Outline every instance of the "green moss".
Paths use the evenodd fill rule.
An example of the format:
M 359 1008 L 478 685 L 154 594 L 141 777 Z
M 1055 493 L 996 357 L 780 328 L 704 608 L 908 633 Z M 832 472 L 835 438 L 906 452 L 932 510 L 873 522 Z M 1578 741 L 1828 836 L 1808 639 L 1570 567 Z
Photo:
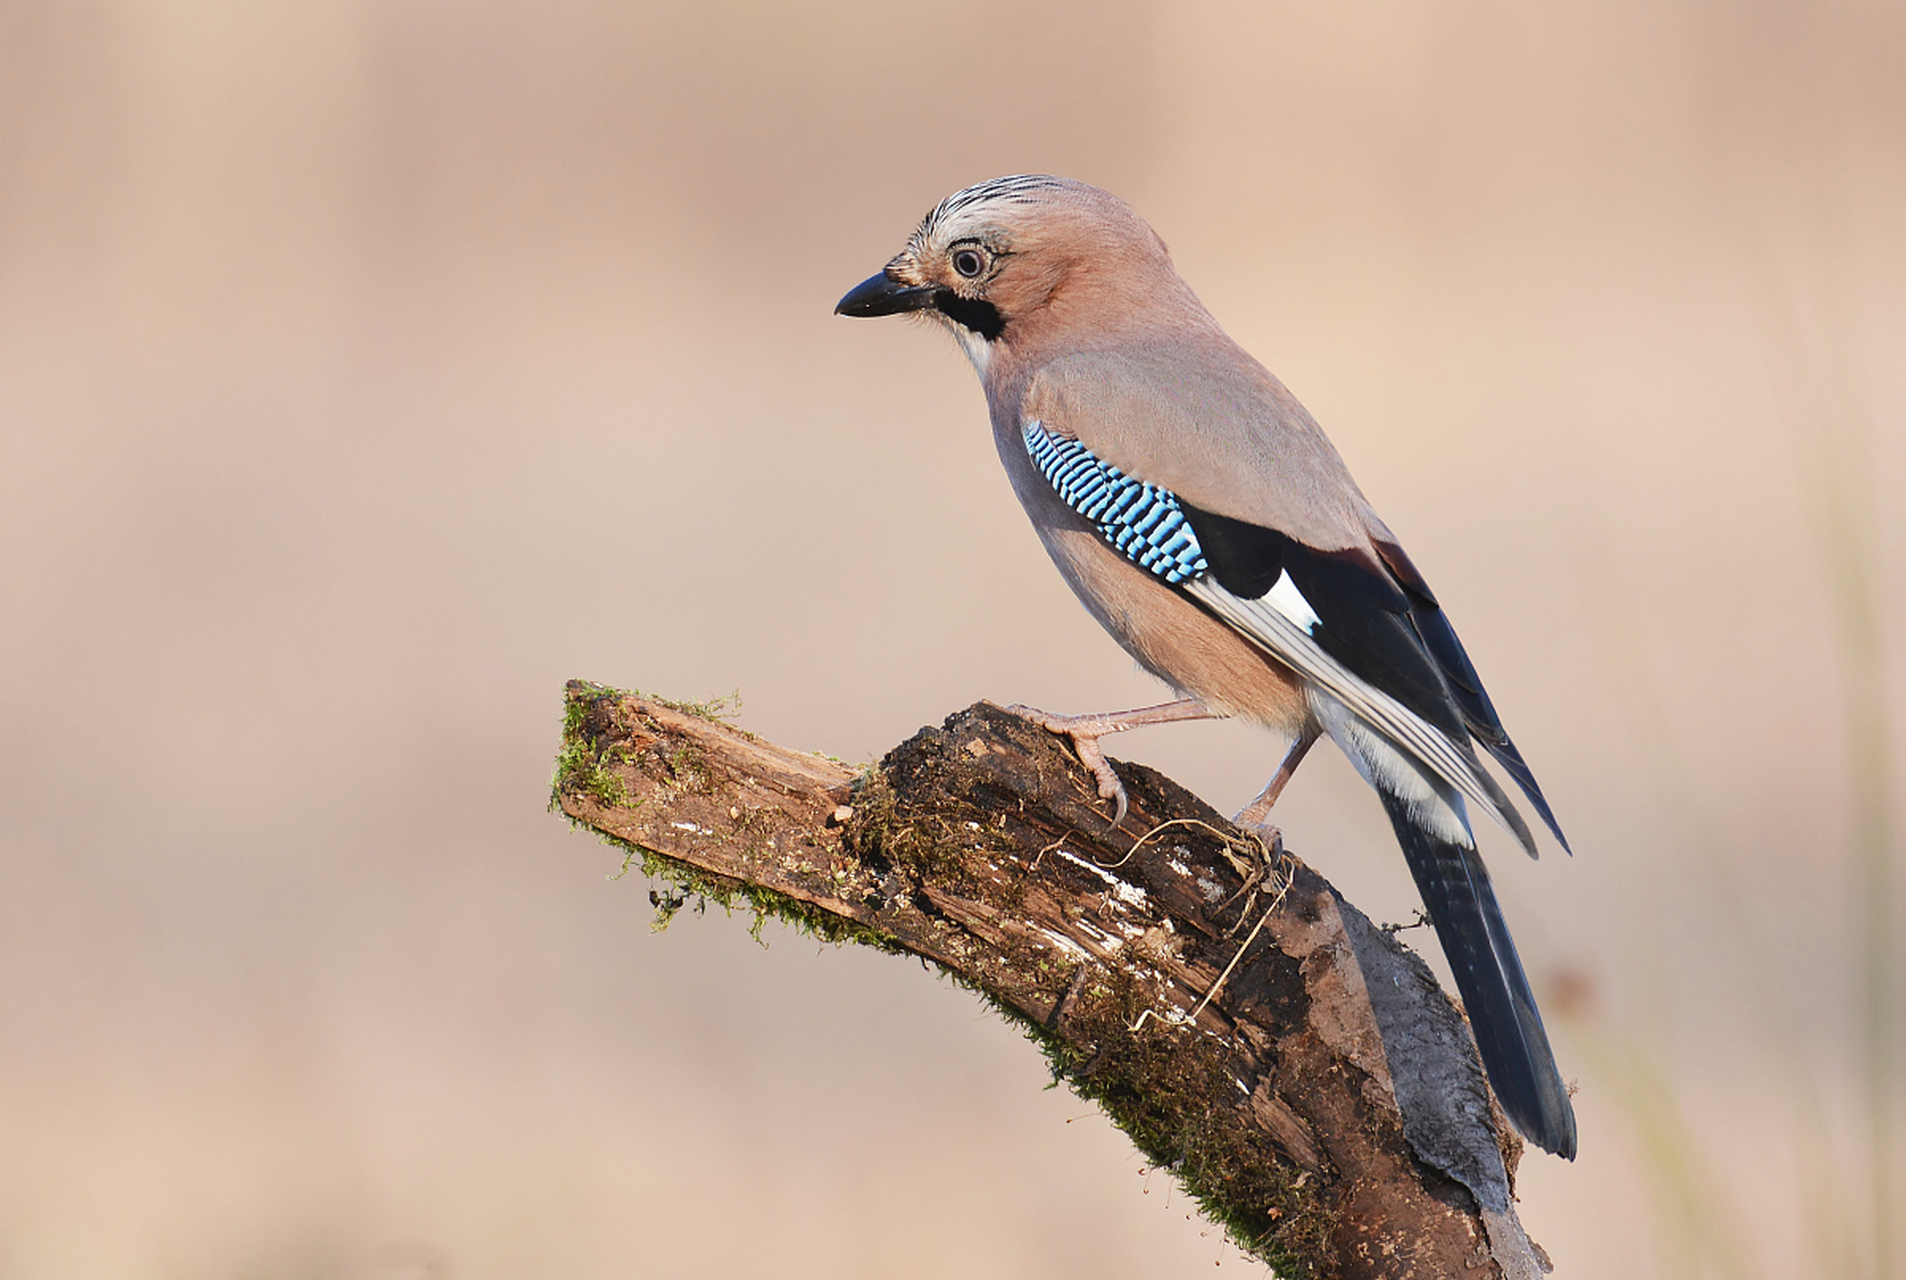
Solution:
M 657 911 L 651 927 L 662 932 L 680 911 L 688 906 L 700 914 L 712 904 L 729 913 L 746 910 L 754 916 L 749 933 L 759 942 L 765 922 L 771 918 L 787 924 L 800 935 L 833 944 L 858 944 L 896 955 L 906 950 L 891 936 L 874 927 L 841 918 L 801 900 L 755 884 L 716 876 L 666 855 L 604 834 L 605 841 L 624 850 L 624 864 L 611 879 L 617 879 L 638 866 L 643 876 L 661 888 L 651 888 L 650 901 Z
M 942 976 L 977 993 L 998 1015 L 1019 1027 L 1049 1061 L 1054 1087 L 1062 1083 L 1078 1096 L 1099 1106 L 1154 1166 L 1169 1171 L 1194 1199 L 1205 1216 L 1225 1229 L 1240 1250 L 1260 1259 L 1286 1280 L 1315 1280 L 1319 1261 L 1328 1257 L 1336 1217 L 1319 1199 L 1320 1184 L 1290 1160 L 1265 1134 L 1241 1130 L 1230 1115 L 1238 1095 L 1231 1057 L 1221 1042 L 1192 1028 L 1175 1026 L 1152 1016 L 1138 1032 L 1131 1029 L 1149 1004 L 1134 980 L 1125 973 L 1095 965 L 1100 980 L 1079 993 L 1066 1013 L 1067 1037 L 1024 1014 L 982 980 L 935 965 Z M 1078 969 L 1075 964 L 1063 968 L 1068 977 Z
M 758 938 L 766 918 L 781 919 L 803 935 L 834 943 L 857 943 L 890 952 L 902 950 L 893 938 L 877 929 L 838 918 L 807 903 L 763 887 L 710 874 L 665 855 L 615 837 L 571 817 L 570 825 L 590 832 L 624 852 L 623 864 L 612 878 L 619 878 L 638 866 L 645 877 L 659 885 L 649 894 L 656 911 L 654 927 L 661 930 L 686 906 L 703 912 L 711 902 L 727 911 L 748 910 L 756 916 L 750 931 Z M 552 778 L 550 808 L 558 811 L 563 794 L 585 794 L 606 807 L 638 804 L 613 768 L 630 763 L 629 729 L 620 719 L 626 698 L 648 696 L 581 681 L 571 681 L 566 687 L 561 741 Z M 676 786 L 701 793 L 712 791 L 716 782 L 703 752 L 686 743 L 673 750 L 664 761 Z M 738 694 L 707 702 L 689 703 L 650 698 L 684 714 L 719 721 L 739 707 Z
M 884 769 L 870 766 L 855 780 L 852 805 L 856 816 L 847 834 L 847 848 L 864 863 L 877 867 L 892 867 L 920 881 L 937 884 L 966 896 L 982 896 L 997 906 L 1016 910 L 1023 900 L 1024 882 L 1015 876 L 1004 881 L 982 880 L 974 869 L 989 859 L 1006 859 L 1018 855 L 1019 847 L 999 832 L 993 824 L 1004 819 L 960 798 L 963 790 L 956 781 L 932 808 L 915 799 L 902 809 Z
M 626 744 L 631 726 L 622 723 L 623 708 L 629 698 L 641 698 L 711 722 L 724 724 L 741 706 L 738 693 L 702 702 L 682 702 L 582 681 L 571 681 L 566 687 L 562 735 L 551 784 L 550 808 L 559 808 L 562 793 L 585 794 L 604 807 L 630 807 L 636 802 L 614 768 L 631 763 L 633 756 Z M 685 742 L 674 748 L 664 760 L 673 782 L 683 789 L 705 795 L 714 789 L 715 781 L 704 752 Z
M 683 714 L 732 727 L 731 723 L 742 707 L 742 700 L 738 690 L 726 695 L 704 701 L 678 701 L 651 694 L 635 694 Z
M 558 809 L 564 793 L 585 794 L 604 807 L 628 807 L 633 801 L 624 782 L 613 771 L 614 765 L 627 763 L 629 756 L 626 746 L 619 745 L 612 739 L 628 737 L 617 716 L 623 692 L 573 680 L 567 688 L 561 739 L 552 777 L 549 808 Z
M 1232 1056 L 1221 1041 L 1197 1030 L 1149 1018 L 1133 1030 L 1148 1002 L 1129 974 L 1106 969 L 1100 981 L 1081 992 L 1066 1020 L 1071 1039 L 1060 1039 L 1043 1026 L 1016 1018 L 1045 1053 L 1055 1076 L 1081 1097 L 1099 1104 L 1153 1165 L 1170 1170 L 1210 1218 L 1225 1228 L 1239 1247 L 1271 1265 L 1281 1277 L 1305 1278 L 1317 1275 L 1316 1260 L 1326 1256 L 1335 1216 L 1319 1202 L 1316 1183 L 1280 1151 L 1267 1135 L 1239 1127 L 1232 1116 L 1238 1095 Z
M 896 794 L 881 770 L 869 768 L 853 784 L 854 823 L 848 839 L 855 854 L 872 865 L 899 868 L 924 878 L 951 871 L 958 860 L 941 842 L 923 830 L 917 818 L 901 819 Z
M 682 741 L 673 747 L 664 758 L 663 762 L 668 772 L 670 782 L 679 789 L 697 794 L 712 794 L 716 788 L 715 776 L 704 751 L 692 742 Z

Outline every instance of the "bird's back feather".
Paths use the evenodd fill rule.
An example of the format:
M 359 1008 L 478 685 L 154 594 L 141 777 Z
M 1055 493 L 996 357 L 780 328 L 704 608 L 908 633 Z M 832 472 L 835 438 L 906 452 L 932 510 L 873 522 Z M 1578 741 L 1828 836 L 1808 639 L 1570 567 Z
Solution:
M 1280 382 L 1210 322 L 1183 333 L 1136 334 L 1114 349 L 1098 348 L 1041 361 L 1012 400 L 1015 425 L 1038 418 L 1056 435 L 1076 438 L 1106 463 L 1161 487 L 1201 509 L 1280 531 L 1318 550 L 1349 550 L 1372 557 L 1372 529 L 1388 534 L 1319 426 Z M 1013 364 L 1000 361 L 996 377 L 1011 378 Z M 1015 363 L 1031 353 L 1015 352 Z

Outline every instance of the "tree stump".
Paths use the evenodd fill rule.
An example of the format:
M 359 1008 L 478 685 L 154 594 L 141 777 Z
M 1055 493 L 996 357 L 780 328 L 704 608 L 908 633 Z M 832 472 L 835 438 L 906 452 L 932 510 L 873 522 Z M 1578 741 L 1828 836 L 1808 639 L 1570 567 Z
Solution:
M 1514 1214 L 1511 1179 L 1522 1147 L 1493 1105 L 1467 1025 L 1422 961 L 1293 855 L 1235 827 L 1186 790 L 1145 766 L 1116 763 L 1131 795 L 1130 813 L 1114 828 L 1089 776 L 1058 737 L 985 701 L 917 734 L 865 771 L 772 744 L 724 723 L 716 706 L 683 704 L 571 681 L 551 805 L 620 846 L 665 888 L 650 894 L 664 916 L 695 895 L 779 917 L 828 940 L 920 956 L 978 992 L 1041 1047 L 1056 1078 L 1101 1106 L 1154 1164 L 1170 1170 L 1237 1244 L 1285 1276 L 1322 1278 L 1490 1276 L 1535 1280 L 1549 1268 Z

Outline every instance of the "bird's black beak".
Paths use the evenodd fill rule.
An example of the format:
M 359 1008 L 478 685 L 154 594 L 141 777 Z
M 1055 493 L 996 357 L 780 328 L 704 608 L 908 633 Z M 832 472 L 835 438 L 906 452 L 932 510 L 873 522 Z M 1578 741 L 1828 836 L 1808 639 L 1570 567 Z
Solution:
M 936 290 L 930 287 L 910 286 L 894 279 L 883 272 L 871 277 L 852 289 L 840 300 L 835 309 L 835 314 L 853 317 L 876 317 L 927 309 L 934 306 Z

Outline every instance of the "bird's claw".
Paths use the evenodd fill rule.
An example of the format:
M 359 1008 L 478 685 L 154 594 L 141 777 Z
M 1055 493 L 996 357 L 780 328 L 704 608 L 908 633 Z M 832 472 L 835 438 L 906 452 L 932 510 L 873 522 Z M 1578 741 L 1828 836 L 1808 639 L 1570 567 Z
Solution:
M 1086 762 L 1091 769 L 1098 784 L 1098 793 L 1101 799 L 1112 802 L 1115 808 L 1110 824 L 1116 828 L 1123 823 L 1129 811 L 1129 796 L 1126 788 L 1107 759 L 1098 751 L 1095 740 L 1091 740 L 1090 753 L 1098 758 Z M 1085 750 L 1079 750 L 1083 761 L 1085 756 Z
M 1098 739 L 1106 733 L 1119 731 L 1125 726 L 1106 723 L 1106 718 L 1097 716 L 1059 716 L 1021 704 L 1014 704 L 1006 709 L 1033 722 L 1052 733 L 1069 738 L 1080 761 L 1096 780 L 1098 797 L 1113 804 L 1114 810 L 1111 825 L 1116 827 L 1123 823 L 1129 811 L 1129 797 L 1126 787 L 1099 746 Z
M 1277 827 L 1250 819 L 1248 805 L 1246 810 L 1233 818 L 1233 822 L 1254 838 L 1257 846 L 1249 861 L 1233 856 L 1228 846 L 1223 852 L 1227 860 L 1243 878 L 1240 888 L 1216 908 L 1214 915 L 1224 912 L 1235 902 L 1248 897 L 1254 898 L 1257 889 L 1269 879 L 1273 863 L 1285 854 L 1281 833 Z M 1249 914 L 1248 908 L 1228 933 L 1234 933 L 1244 922 L 1245 916 Z
M 1275 858 L 1284 852 L 1281 829 L 1271 824 L 1256 821 L 1248 817 L 1248 809 L 1233 817 L 1233 824 L 1256 837 L 1271 858 Z

